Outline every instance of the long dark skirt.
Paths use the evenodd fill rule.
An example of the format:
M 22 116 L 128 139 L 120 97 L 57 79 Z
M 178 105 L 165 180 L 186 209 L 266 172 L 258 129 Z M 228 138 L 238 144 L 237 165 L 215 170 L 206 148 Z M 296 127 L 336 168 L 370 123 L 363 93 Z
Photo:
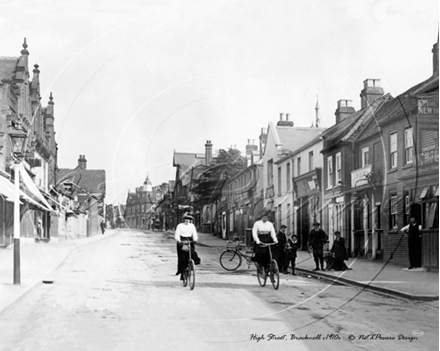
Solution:
M 176 243 L 176 247 L 178 260 L 177 269 L 177 274 L 181 274 L 184 270 L 188 263 L 189 257 L 189 252 L 187 251 L 182 250 L 182 246 L 178 243 Z M 183 237 L 181 237 L 181 241 L 191 241 L 191 257 L 194 261 L 196 265 L 200 263 L 200 259 L 196 251 L 195 250 L 195 245 L 191 238 Z
M 269 265 L 270 260 L 269 247 L 259 246 L 261 245 L 254 244 L 254 249 L 255 255 L 253 259 L 253 261 L 265 267 L 268 267 Z M 261 235 L 260 234 L 259 239 L 262 243 L 273 243 L 272 237 L 269 235 Z M 272 256 L 275 260 L 277 257 L 276 252 L 277 250 L 276 246 L 271 246 L 270 249 L 272 253 Z

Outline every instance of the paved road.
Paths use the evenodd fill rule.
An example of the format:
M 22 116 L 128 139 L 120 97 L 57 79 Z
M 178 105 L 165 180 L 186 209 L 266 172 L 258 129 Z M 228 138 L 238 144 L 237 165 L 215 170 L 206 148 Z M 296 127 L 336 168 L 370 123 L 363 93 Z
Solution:
M 176 268 L 175 243 L 167 234 L 121 231 L 115 235 L 83 247 L 71 254 L 60 268 L 45 280 L 54 282 L 38 286 L 1 314 L 0 323 L 1 337 L 0 350 L 219 350 L 284 350 L 290 348 L 297 350 L 427 350 L 438 349 L 438 325 L 428 325 L 427 320 L 438 320 L 438 307 L 428 303 L 416 303 L 383 297 L 367 292 L 360 294 L 358 289 L 337 285 L 327 285 L 321 281 L 304 277 L 283 276 L 278 292 L 270 286 L 258 287 L 254 269 L 244 269 L 235 273 L 225 272 L 218 264 L 218 251 L 204 247 L 197 247 L 203 262 L 197 269 L 196 288 L 192 291 L 183 287 L 174 273 Z M 413 340 L 413 331 L 421 331 L 425 334 Z M 349 341 L 349 335 L 354 335 L 354 340 Z

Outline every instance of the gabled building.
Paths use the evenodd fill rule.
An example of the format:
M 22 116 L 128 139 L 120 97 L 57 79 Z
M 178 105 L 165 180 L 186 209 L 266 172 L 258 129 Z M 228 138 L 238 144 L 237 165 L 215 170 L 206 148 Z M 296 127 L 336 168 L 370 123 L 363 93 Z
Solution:
M 200 209 L 195 209 L 193 205 L 194 200 L 194 196 L 191 192 L 191 185 L 194 179 L 206 169 L 211 163 L 213 158 L 212 147 L 213 145 L 210 140 L 206 141 L 204 154 L 196 153 L 192 153 L 174 152 L 173 159 L 173 167 L 176 167 L 176 176 L 174 182 L 173 200 L 172 198 L 174 210 L 174 224 L 177 225 L 182 221 L 182 217 L 185 212 L 192 212 L 195 218 L 194 223 L 199 229 L 201 226 L 201 218 Z
M 278 227 L 282 224 L 287 225 L 287 233 L 295 234 L 298 236 L 300 247 L 306 250 L 307 246 L 308 234 L 312 227 L 313 222 L 321 220 L 322 196 L 322 177 L 323 159 L 321 153 L 323 142 L 321 135 L 313 139 L 301 147 L 291 152 L 276 162 L 277 174 L 277 190 L 281 201 L 278 201 L 277 214 L 276 218 Z
M 359 158 L 353 145 L 357 138 L 372 120 L 385 103 L 391 99 L 390 94 L 385 95 L 378 79 L 366 79 L 364 83 L 364 88 L 361 92 L 361 109 L 355 112 L 350 100 L 339 100 L 337 109 L 335 113 L 336 119 L 336 124 L 328 129 L 322 136 L 324 141 L 322 152 L 324 158 L 323 179 L 323 194 L 322 215 L 323 229 L 328 233 L 331 246 L 333 239 L 333 233 L 338 230 L 346 240 L 346 244 L 351 255 L 366 255 L 367 252 L 365 246 L 371 238 L 366 226 L 360 224 L 371 220 L 369 207 L 372 203 L 367 199 L 377 193 L 377 188 L 373 183 L 373 169 L 370 162 L 377 156 L 364 149 Z
M 314 126 L 310 127 L 294 127 L 294 122 L 289 120 L 289 114 L 286 114 L 286 119 L 281 113 L 280 118 L 276 125 L 272 122 L 270 122 L 267 130 L 267 134 L 259 139 L 264 140 L 263 147 L 262 159 L 264 171 L 264 207 L 272 212 L 272 219 L 278 228 L 283 220 L 287 218 L 293 218 L 293 208 L 291 192 L 291 181 L 293 165 L 288 162 L 279 164 L 278 162 L 292 152 L 299 149 L 322 133 L 325 129 Z
M 12 168 L 11 146 L 9 138 L 9 134 L 16 126 L 20 126 L 27 135 L 24 159 L 22 163 L 27 181 L 22 189 L 21 224 L 21 236 L 34 237 L 36 223 L 41 220 L 43 229 L 43 238 L 49 240 L 51 208 L 46 199 L 50 198 L 49 188 L 55 181 L 55 171 L 57 167 L 57 145 L 55 140 L 53 99 L 51 93 L 47 107 L 42 107 L 41 102 L 39 76 L 40 72 L 38 64 L 34 65 L 32 79 L 29 67 L 29 55 L 28 46 L 24 38 L 20 57 L 0 57 L 0 193 L 4 196 L 0 196 L 0 246 L 7 246 L 10 242 L 13 229 L 12 216 L 12 207 L 13 197 L 9 196 L 14 175 Z
M 224 239 L 236 237 L 246 241 L 249 246 L 251 237 L 246 235 L 246 229 L 252 228 L 257 216 L 263 208 L 263 186 L 264 180 L 262 159 L 259 158 L 259 153 L 258 148 L 253 141 L 249 140 L 246 146 L 246 159 L 247 167 L 242 171 L 225 181 L 222 185 L 222 194 L 217 208 L 219 228 L 215 231 Z

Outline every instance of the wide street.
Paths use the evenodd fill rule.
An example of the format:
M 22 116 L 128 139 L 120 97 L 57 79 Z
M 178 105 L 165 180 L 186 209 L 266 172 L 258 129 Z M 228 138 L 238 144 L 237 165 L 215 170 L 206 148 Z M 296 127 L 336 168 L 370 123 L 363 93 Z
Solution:
M 416 302 L 383 296 L 342 285 L 329 285 L 322 281 L 303 276 L 282 275 L 279 290 L 275 291 L 270 284 L 263 288 L 258 285 L 254 266 L 247 270 L 246 264 L 237 272 L 225 272 L 218 263 L 219 248 L 197 246 L 203 264 L 196 267 L 196 285 L 194 290 L 184 288 L 176 275 L 175 241 L 169 233 L 119 230 L 116 234 L 82 247 L 70 254 L 64 262 L 47 280 L 52 283 L 37 286 L 0 314 L 0 350 L 227 350 L 432 350 L 438 348 L 438 322 L 438 302 Z

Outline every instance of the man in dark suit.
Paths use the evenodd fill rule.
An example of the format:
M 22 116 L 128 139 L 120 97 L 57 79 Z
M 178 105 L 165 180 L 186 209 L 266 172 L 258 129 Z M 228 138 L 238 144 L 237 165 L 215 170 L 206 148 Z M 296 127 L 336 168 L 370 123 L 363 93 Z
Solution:
M 309 236 L 308 247 L 312 250 L 314 259 L 316 266 L 315 271 L 319 271 L 319 263 L 322 271 L 324 269 L 324 264 L 323 247 L 327 241 L 328 237 L 326 233 L 320 228 L 320 222 L 314 222 L 313 224 L 314 228 L 310 232 Z
M 276 259 L 279 267 L 279 271 L 282 273 L 286 274 L 287 272 L 287 267 L 285 266 L 286 262 L 285 248 L 287 240 L 287 237 L 285 232 L 287 227 L 286 225 L 281 225 L 279 232 L 277 234 L 278 246 L 277 255 Z

